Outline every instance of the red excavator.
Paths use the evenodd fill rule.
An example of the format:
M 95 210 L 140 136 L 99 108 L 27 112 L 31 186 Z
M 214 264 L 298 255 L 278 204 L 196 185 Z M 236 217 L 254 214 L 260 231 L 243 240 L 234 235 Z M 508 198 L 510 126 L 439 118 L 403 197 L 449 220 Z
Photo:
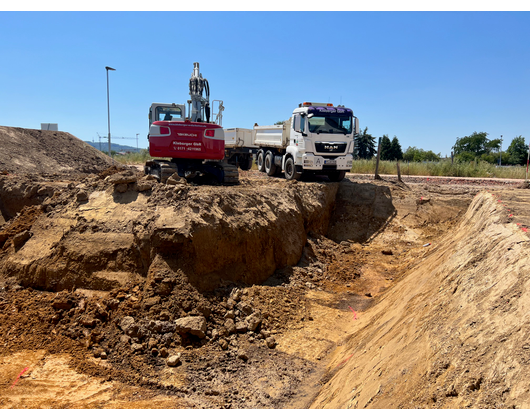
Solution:
M 189 83 L 188 115 L 184 104 L 152 103 L 149 112 L 149 153 L 152 158 L 165 158 L 146 161 L 144 173 L 153 175 L 161 182 L 165 183 L 170 176 L 176 173 L 180 176 L 189 180 L 202 181 L 214 179 L 219 183 L 228 184 L 237 184 L 239 179 L 237 166 L 229 163 L 225 156 L 225 147 L 224 132 L 221 126 L 222 120 L 223 102 L 215 99 L 212 103 L 218 102 L 218 111 L 215 117 L 215 122 L 210 122 L 209 84 L 199 71 L 199 65 L 196 61 Z

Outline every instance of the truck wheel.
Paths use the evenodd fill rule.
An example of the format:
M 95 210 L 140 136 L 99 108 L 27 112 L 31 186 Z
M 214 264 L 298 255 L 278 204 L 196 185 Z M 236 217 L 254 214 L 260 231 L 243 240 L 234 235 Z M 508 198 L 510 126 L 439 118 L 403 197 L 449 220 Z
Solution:
M 328 173 L 328 177 L 331 182 L 339 182 L 344 179 L 346 172 L 346 171 L 342 170 L 344 171 L 337 171 Z
M 265 172 L 264 159 L 264 151 L 260 150 L 257 154 L 257 160 L 256 158 L 258 170 L 261 172 Z
M 297 172 L 296 169 L 293 158 L 292 157 L 288 157 L 285 162 L 285 178 L 288 180 L 300 180 L 302 175 L 302 173 Z
M 277 173 L 277 167 L 274 162 L 274 156 L 272 152 L 268 151 L 265 156 L 265 160 L 264 164 L 265 168 L 265 171 L 267 175 L 272 177 L 273 176 Z
M 253 158 L 252 155 L 248 155 L 243 158 L 242 157 L 239 161 L 239 166 L 242 170 L 247 171 L 251 169 L 252 167 L 253 162 Z

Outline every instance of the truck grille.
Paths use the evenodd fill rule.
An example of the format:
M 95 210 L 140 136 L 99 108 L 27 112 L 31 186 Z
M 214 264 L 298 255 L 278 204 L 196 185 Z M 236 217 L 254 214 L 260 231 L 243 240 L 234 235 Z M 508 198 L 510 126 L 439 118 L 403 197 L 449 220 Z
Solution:
M 332 153 L 337 154 L 343 153 L 346 151 L 347 143 L 345 142 L 315 142 L 315 151 L 319 153 Z

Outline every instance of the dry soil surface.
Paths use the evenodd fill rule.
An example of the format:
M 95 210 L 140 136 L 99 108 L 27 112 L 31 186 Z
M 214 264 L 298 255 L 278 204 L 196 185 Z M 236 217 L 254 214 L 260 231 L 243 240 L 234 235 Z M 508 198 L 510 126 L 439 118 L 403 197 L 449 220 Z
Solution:
M 161 186 L 136 168 L 116 168 L 103 162 L 88 169 L 83 156 L 98 156 L 98 152 L 68 134 L 0 127 L 0 141 L 13 158 L 0 164 L 0 408 L 529 408 L 530 333 L 528 315 L 530 191 L 519 182 L 491 181 L 471 184 L 413 180 L 406 183 L 349 176 L 338 184 L 316 178 L 306 182 L 288 182 L 282 177 L 268 178 L 254 171 L 241 172 L 239 186 L 192 185 L 178 180 Z M 25 151 L 23 161 L 16 150 L 25 135 L 39 140 L 39 146 Z M 64 146 L 68 142 L 70 157 L 60 153 Z M 52 155 L 44 167 L 39 163 Z

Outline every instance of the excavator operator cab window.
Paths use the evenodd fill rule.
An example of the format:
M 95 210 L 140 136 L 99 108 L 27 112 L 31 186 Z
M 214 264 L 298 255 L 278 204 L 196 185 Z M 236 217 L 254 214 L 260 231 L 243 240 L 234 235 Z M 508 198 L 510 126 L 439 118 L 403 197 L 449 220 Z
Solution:
M 174 121 L 183 120 L 183 115 L 182 111 L 180 107 L 156 107 L 156 121 Z

